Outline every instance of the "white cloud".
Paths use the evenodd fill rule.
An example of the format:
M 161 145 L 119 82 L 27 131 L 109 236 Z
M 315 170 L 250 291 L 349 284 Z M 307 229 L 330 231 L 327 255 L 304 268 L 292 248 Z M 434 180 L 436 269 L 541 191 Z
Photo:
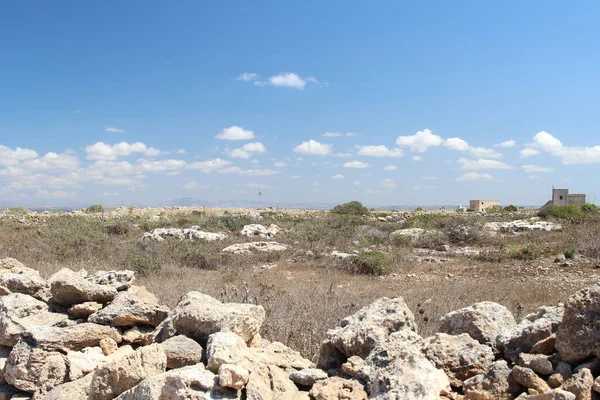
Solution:
M 444 141 L 444 146 L 452 150 L 455 150 L 461 152 L 467 152 L 471 154 L 475 157 L 488 158 L 499 158 L 503 155 L 492 149 L 481 147 L 475 147 L 471 146 L 464 140 L 460 138 L 449 138 Z
M 366 189 L 364 192 L 365 194 L 370 195 L 377 195 L 382 193 L 381 191 L 372 189 Z
M 281 168 L 287 166 L 288 164 L 284 162 L 277 162 L 273 165 L 277 168 Z
M 355 181 L 354 180 L 353 185 L 357 186 L 361 186 L 363 184 L 359 181 Z
M 522 158 L 527 158 L 531 156 L 535 156 L 540 154 L 540 151 L 536 149 L 530 148 L 525 148 L 520 151 L 520 154 Z
M 500 161 L 484 159 L 470 160 L 464 158 L 460 158 L 457 162 L 462 165 L 462 169 L 472 170 L 483 169 L 503 169 L 507 170 L 510 169 L 514 169 L 514 167 Z
M 507 148 L 511 148 L 516 146 L 516 141 L 511 139 L 495 145 L 495 147 Z
M 255 138 L 253 131 L 247 130 L 235 125 L 228 128 L 226 128 L 219 132 L 215 138 L 223 140 L 249 140 Z
M 250 153 L 239 148 L 236 148 L 231 151 L 229 155 L 232 158 L 248 159 L 252 156 L 251 155 Z
M 390 189 L 397 187 L 397 185 L 392 179 L 386 178 L 387 179 L 383 179 L 380 184 L 383 188 Z
M 307 83 L 305 79 L 301 78 L 298 74 L 294 73 L 282 73 L 270 77 L 266 83 L 267 84 L 272 86 L 293 88 L 303 90 Z
M 343 164 L 343 167 L 348 168 L 352 168 L 361 169 L 368 168 L 370 165 L 367 163 L 359 161 L 353 161 L 351 162 L 347 162 Z
M 256 183 L 249 183 L 244 185 L 244 186 L 249 188 L 268 189 L 273 189 L 273 186 L 268 185 L 264 184 Z
M 415 160 L 416 162 L 424 160 L 421 158 L 423 157 L 417 156 L 415 156 L 412 158 L 414 162 Z
M 176 151 L 176 154 L 186 154 L 186 150 L 184 149 L 180 149 Z
M 246 81 L 256 81 L 258 77 L 258 75 L 254 73 L 249 73 L 245 72 L 237 77 L 237 80 Z
M 322 135 L 322 136 L 327 137 L 351 137 L 356 136 L 356 134 L 351 132 L 344 133 L 334 132 L 327 132 Z
M 200 189 L 201 187 L 199 183 L 197 181 L 193 180 L 188 182 L 182 187 L 183 189 L 192 190 Z
M 110 126 L 105 126 L 105 131 L 113 133 L 126 133 L 126 131 L 122 129 L 117 128 Z
M 243 170 L 238 173 L 242 176 L 267 176 L 272 175 L 279 174 L 279 171 L 268 169 L 251 169 L 249 170 Z
M 369 146 L 355 146 L 360 149 L 357 154 L 362 156 L 385 157 L 403 157 L 403 149 L 389 149 L 383 145 L 371 145 Z
M 128 156 L 136 153 L 140 153 L 146 156 L 150 157 L 159 155 L 161 152 L 155 148 L 146 146 L 144 143 L 138 142 L 130 144 L 125 142 L 123 142 L 113 145 L 109 145 L 102 142 L 98 142 L 93 145 L 86 146 L 85 150 L 87 154 L 87 159 L 92 160 L 114 160 L 118 157 L 123 156 Z
M 18 164 L 21 161 L 38 158 L 38 154 L 36 151 L 29 149 L 25 149 L 18 147 L 14 150 L 0 144 L 0 165 L 6 166 Z
M 434 147 L 439 146 L 443 144 L 443 140 L 441 137 L 434 134 L 428 129 L 418 132 L 414 135 L 410 136 L 399 136 L 395 142 L 400 146 L 407 147 L 412 150 L 410 151 L 423 153 L 427 151 L 429 147 Z
M 417 186 L 412 186 L 412 189 L 417 190 L 428 190 L 437 189 L 437 186 L 423 186 L 415 185 Z
M 524 165 L 520 167 L 527 173 L 538 172 L 550 172 L 554 170 L 554 168 L 549 167 L 545 167 L 534 165 Z
M 533 141 L 534 142 L 527 145 L 528 149 L 524 149 L 522 152 L 522 157 L 525 150 L 536 150 L 548 153 L 552 155 L 560 158 L 563 164 L 577 164 L 600 163 L 600 144 L 592 147 L 585 147 L 577 146 L 573 147 L 564 145 L 560 140 L 547 132 L 542 131 L 534 136 Z
M 335 179 L 344 179 L 345 177 L 344 175 L 340 174 L 335 174 L 337 175 L 333 175 L 332 178 Z
M 336 157 L 343 158 L 350 158 L 354 156 L 352 153 L 336 153 L 332 156 Z
M 195 162 L 187 165 L 187 169 L 199 170 L 205 173 L 209 173 L 216 170 L 230 166 L 232 164 L 231 161 L 224 160 L 219 158 L 214 159 L 205 161 Z
M 478 173 L 472 172 L 464 175 L 456 179 L 459 181 L 473 181 L 492 180 L 492 176 L 486 173 Z
M 392 171 L 397 170 L 397 167 L 394 165 L 389 165 L 383 168 L 386 171 Z
M 150 161 L 141 159 L 137 161 L 139 167 L 142 172 L 156 172 L 175 171 L 183 169 L 186 165 L 186 161 L 170 159 L 155 161 Z
M 248 143 L 246 144 L 241 148 L 245 151 L 252 153 L 262 153 L 266 152 L 266 148 L 265 147 L 262 143 L 258 142 L 254 142 L 252 143 Z
M 80 162 L 79 158 L 75 156 L 67 154 L 58 154 L 53 152 L 49 152 L 40 158 L 27 160 L 22 162 L 22 167 L 32 170 L 66 170 L 71 171 L 79 168 Z
M 331 154 L 333 147 L 331 144 L 324 144 L 311 139 L 302 143 L 294 148 L 293 152 L 308 155 L 318 155 L 323 156 Z

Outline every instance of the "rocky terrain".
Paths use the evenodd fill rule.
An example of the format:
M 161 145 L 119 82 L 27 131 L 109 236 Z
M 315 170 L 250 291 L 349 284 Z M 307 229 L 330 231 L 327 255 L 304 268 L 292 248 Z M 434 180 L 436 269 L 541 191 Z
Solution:
M 0 259 L 0 399 L 94 400 L 99 399 L 304 399 L 324 400 L 385 399 L 518 399 L 522 400 L 561 399 L 578 400 L 600 398 L 600 283 L 579 291 L 558 305 L 541 307 L 518 322 L 506 307 L 495 302 L 482 301 L 444 315 L 437 324 L 437 333 L 424 337 L 420 336 L 416 317 L 401 297 L 378 299 L 344 319 L 323 337 L 316 364 L 279 342 L 271 342 L 260 337 L 266 314 L 262 305 L 225 303 L 195 290 L 185 294 L 173 309 L 160 304 L 154 295 L 135 283 L 135 272 L 126 270 L 99 271 L 93 274 L 63 268 L 45 280 L 34 270 L 13 259 Z

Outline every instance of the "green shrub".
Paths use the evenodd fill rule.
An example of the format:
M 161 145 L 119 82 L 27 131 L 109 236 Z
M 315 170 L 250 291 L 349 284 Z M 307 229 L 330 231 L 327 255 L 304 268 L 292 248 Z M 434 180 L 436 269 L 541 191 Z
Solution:
M 573 259 L 577 253 L 577 249 L 574 245 L 570 245 L 565 249 L 563 253 L 566 259 Z
M 512 258 L 516 259 L 525 260 L 535 260 L 542 257 L 552 256 L 550 255 L 556 254 L 557 250 L 554 244 L 547 243 L 539 244 L 534 243 L 530 243 L 523 246 L 513 247 L 508 247 L 508 252 Z
M 352 215 L 359 216 L 369 214 L 369 210 L 359 201 L 352 201 L 340 205 L 336 205 L 331 211 L 331 213 L 345 215 Z
M 518 208 L 516 206 L 512 205 L 507 205 L 509 206 L 504 207 L 504 211 L 509 212 L 514 212 L 518 211 Z
M 23 207 L 11 207 L 7 210 L 9 214 L 16 215 L 24 215 L 30 212 L 29 211 L 27 208 Z
M 181 228 L 184 228 L 189 227 L 197 223 L 197 221 L 187 218 L 181 218 L 176 221 L 176 225 Z
M 432 214 L 426 214 L 416 215 L 412 217 L 407 220 L 402 224 L 402 228 L 413 228 L 434 229 L 438 228 L 442 222 L 452 217 L 439 213 L 434 213 Z
M 391 235 L 391 241 L 394 246 L 399 247 L 409 247 L 412 245 L 413 241 L 412 236 L 408 235 L 405 235 L 397 234 L 395 235 Z
M 86 213 L 99 213 L 103 212 L 103 206 L 99 204 L 95 204 L 97 205 L 92 205 L 88 207 L 83 211 Z
M 495 205 L 493 206 L 488 207 L 484 210 L 488 213 L 500 213 L 504 211 L 504 210 L 502 207 L 498 205 Z
M 389 234 L 376 228 L 368 225 L 362 225 L 357 228 L 355 233 L 356 237 L 364 246 L 368 246 L 382 244 L 387 242 Z
M 379 276 L 388 274 L 392 270 L 390 263 L 386 257 L 385 254 L 379 251 L 363 251 L 355 257 L 349 257 L 347 258 L 350 270 L 355 273 L 367 275 L 374 275 Z
M 414 210 L 418 212 L 420 211 L 424 211 L 425 210 L 421 207 L 418 207 Z
M 123 264 L 125 268 L 135 271 L 137 275 L 143 276 L 147 276 L 158 273 L 162 268 L 159 262 L 154 257 L 147 255 L 140 255 L 128 250 L 125 254 Z
M 190 268 L 194 268 L 208 270 L 213 270 L 218 269 L 219 264 L 219 260 L 215 258 L 209 258 L 203 253 L 201 249 L 188 249 L 181 257 L 181 261 L 182 265 Z
M 572 220 L 573 221 L 585 219 L 585 215 L 580 207 L 572 205 L 570 206 L 558 206 L 550 205 L 539 211 L 538 215 L 542 217 L 552 217 L 560 219 Z
M 470 212 L 475 212 L 475 210 L 471 208 L 469 208 L 465 211 Z
M 251 224 L 254 222 L 250 217 L 244 216 L 236 216 L 232 214 L 227 213 L 222 216 L 213 216 L 209 218 L 204 222 L 206 226 L 214 227 L 224 229 L 231 231 L 239 231 L 245 226 L 243 225 Z
M 448 240 L 447 236 L 442 232 L 435 230 L 426 232 L 416 237 L 412 242 L 414 247 L 423 248 L 434 249 L 445 244 L 447 244 Z
M 598 208 L 595 204 L 587 203 L 581 206 L 581 210 L 585 213 L 592 214 L 597 214 L 599 213 L 599 209 Z
M 130 226 L 125 222 L 119 221 L 121 222 L 116 222 L 111 224 L 106 227 L 107 233 L 110 235 L 116 235 L 120 236 L 128 234 L 130 230 Z

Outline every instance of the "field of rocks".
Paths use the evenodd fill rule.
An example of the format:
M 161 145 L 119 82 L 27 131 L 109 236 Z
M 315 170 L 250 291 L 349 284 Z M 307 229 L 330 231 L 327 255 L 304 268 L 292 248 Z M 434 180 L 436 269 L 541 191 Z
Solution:
M 600 389 L 600 286 L 596 285 L 600 258 L 600 225 L 596 220 L 580 221 L 538 217 L 534 210 L 488 214 L 448 212 L 370 212 L 356 216 L 321 211 L 219 210 L 198 208 L 122 209 L 103 212 L 35 213 L 12 209 L 0 213 L 0 361 L 0 399 L 367 399 L 592 399 Z

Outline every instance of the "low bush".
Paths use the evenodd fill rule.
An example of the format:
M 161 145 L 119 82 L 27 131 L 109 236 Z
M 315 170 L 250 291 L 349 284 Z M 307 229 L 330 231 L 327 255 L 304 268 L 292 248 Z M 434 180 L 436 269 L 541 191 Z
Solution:
M 239 231 L 246 225 L 254 223 L 254 220 L 247 216 L 238 216 L 227 213 L 221 216 L 214 216 L 207 219 L 204 224 L 207 226 L 212 227 L 229 230 L 230 232 Z
M 376 245 L 386 243 L 388 239 L 388 233 L 387 233 L 376 228 L 368 225 L 361 225 L 356 230 L 356 237 L 360 243 L 366 246 Z
M 130 225 L 125 222 L 119 221 L 121 222 L 116 222 L 109 225 L 106 228 L 108 234 L 111 235 L 123 236 L 128 234 L 130 230 Z
M 434 249 L 438 247 L 448 243 L 448 239 L 446 235 L 440 231 L 435 230 L 426 232 L 416 237 L 412 242 L 413 246 L 420 248 Z
M 214 270 L 218 269 L 219 265 L 219 261 L 217 258 L 211 257 L 206 256 L 204 252 L 200 249 L 191 248 L 193 249 L 188 249 L 182 254 L 181 259 L 181 264 L 189 268 L 194 268 L 206 270 Z
M 361 202 L 357 201 L 352 201 L 340 205 L 336 205 L 331 211 L 331 213 L 345 215 L 356 215 L 354 216 L 368 215 L 369 211 Z
M 147 276 L 152 275 L 157 273 L 161 271 L 161 266 L 157 259 L 150 255 L 143 255 L 137 254 L 132 251 L 128 250 L 125 254 L 123 265 L 126 269 L 134 270 L 138 275 L 143 276 Z
M 84 212 L 89 213 L 100 213 L 104 210 L 102 205 L 98 204 L 94 205 L 92 205 L 88 207 L 84 210 Z
M 592 204 L 585 204 L 581 206 L 569 205 L 571 206 L 558 206 L 550 205 L 540 210 L 538 216 L 546 218 L 551 217 L 558 219 L 566 220 L 574 222 L 596 221 L 600 219 L 600 213 L 598 213 L 598 208 Z
M 581 210 L 585 213 L 592 214 L 597 214 L 599 213 L 599 209 L 598 208 L 595 204 L 587 203 L 581 206 Z
M 363 251 L 355 257 L 350 257 L 346 259 L 351 272 L 366 275 L 373 275 L 378 276 L 385 275 L 391 272 L 391 266 L 389 261 L 386 257 L 385 254 L 379 251 Z
M 504 207 L 504 211 L 509 212 L 514 212 L 518 211 L 518 208 L 516 206 L 512 205 L 507 205 L 509 206 Z

